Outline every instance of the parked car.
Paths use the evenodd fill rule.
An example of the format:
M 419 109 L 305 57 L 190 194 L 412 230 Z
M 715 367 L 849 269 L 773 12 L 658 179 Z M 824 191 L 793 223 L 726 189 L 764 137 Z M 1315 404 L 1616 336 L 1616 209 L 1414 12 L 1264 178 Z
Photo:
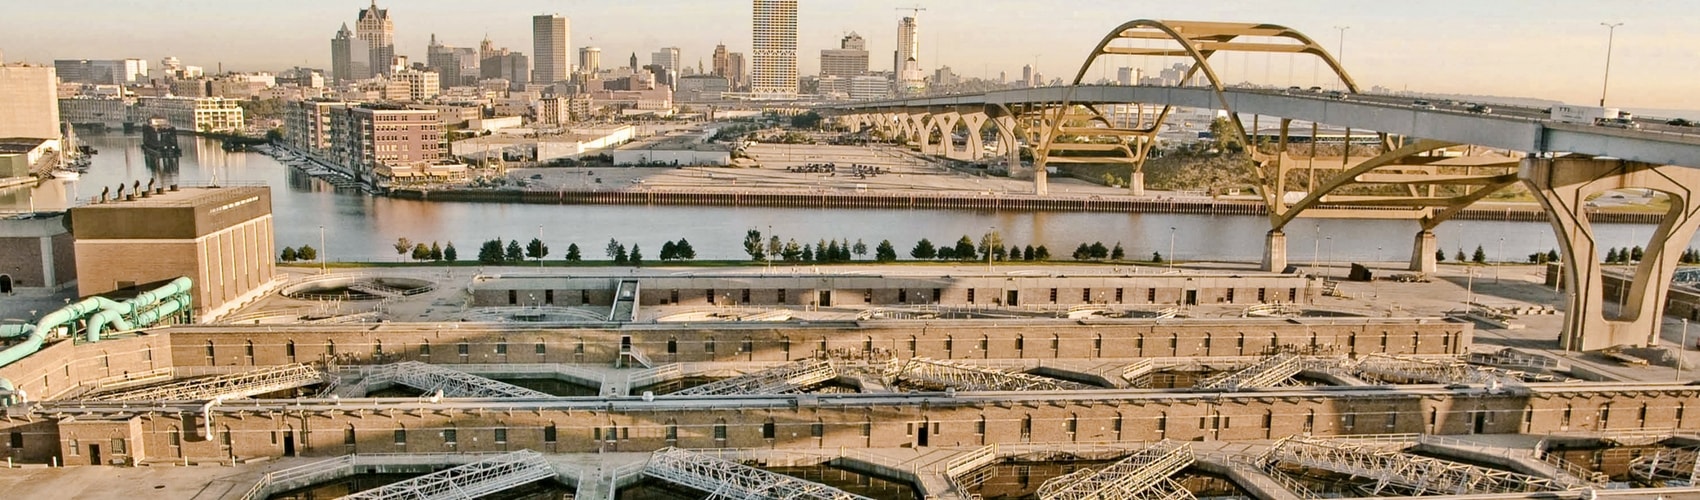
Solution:
M 1492 114 L 1492 108 L 1488 106 L 1481 104 L 1471 104 L 1466 110 L 1472 113 L 1483 114 Z
M 1425 110 L 1434 110 L 1437 108 L 1430 101 L 1424 100 L 1415 100 L 1412 104 L 1413 108 Z
M 1344 100 L 1348 99 L 1348 95 L 1346 93 L 1338 91 L 1329 91 L 1326 95 L 1328 98 L 1338 100 Z

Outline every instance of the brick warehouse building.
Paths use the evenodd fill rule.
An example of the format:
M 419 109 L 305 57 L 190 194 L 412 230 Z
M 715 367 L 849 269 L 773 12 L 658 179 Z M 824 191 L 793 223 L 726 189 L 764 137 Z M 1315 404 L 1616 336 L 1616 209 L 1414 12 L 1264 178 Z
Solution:
M 143 288 L 148 284 L 186 276 L 193 280 L 193 310 L 197 318 L 221 315 L 235 305 L 264 293 L 276 275 L 270 192 L 266 187 L 182 188 L 170 187 L 132 193 L 125 189 L 123 199 L 75 207 L 71 211 L 80 295 L 87 296 Z

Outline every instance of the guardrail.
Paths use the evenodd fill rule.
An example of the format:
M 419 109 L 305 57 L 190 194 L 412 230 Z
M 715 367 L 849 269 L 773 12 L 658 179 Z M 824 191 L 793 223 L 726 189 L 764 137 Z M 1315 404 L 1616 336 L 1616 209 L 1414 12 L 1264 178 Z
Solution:
M 271 485 L 314 476 L 340 470 L 347 470 L 366 465 L 438 465 L 461 464 L 479 461 L 484 457 L 500 455 L 505 453 L 475 452 L 473 453 L 429 453 L 425 454 L 401 453 L 350 454 L 271 472 L 263 476 L 242 496 L 240 500 L 262 500 L 274 492 L 266 491 Z

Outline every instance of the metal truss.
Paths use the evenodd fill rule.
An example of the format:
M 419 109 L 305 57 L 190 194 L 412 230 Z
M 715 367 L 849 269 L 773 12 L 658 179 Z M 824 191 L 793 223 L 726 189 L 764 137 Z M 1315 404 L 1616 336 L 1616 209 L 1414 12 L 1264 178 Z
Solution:
M 809 387 L 817 385 L 836 378 L 838 374 L 832 363 L 825 360 L 805 360 L 685 389 L 670 394 L 695 396 L 741 394 L 782 394 L 800 392 Z
M 399 298 L 405 295 L 404 290 L 379 284 L 375 279 L 354 282 L 345 287 L 350 290 L 384 298 Z
M 1509 376 L 1502 370 L 1494 370 L 1473 366 L 1461 360 L 1442 360 L 1397 356 L 1375 353 L 1358 360 L 1351 368 L 1358 374 L 1391 381 L 1414 380 L 1445 384 L 1504 384 L 1521 383 L 1521 378 Z
M 1174 483 L 1170 477 L 1194 462 L 1194 454 L 1189 444 L 1165 440 L 1101 469 L 1085 469 L 1047 481 L 1040 486 L 1036 494 L 1040 500 L 1186 500 L 1194 498 L 1187 490 Z
M 1635 458 L 1630 465 L 1630 476 L 1644 482 L 1654 482 L 1675 480 L 1685 482 L 1691 485 L 1700 479 L 1700 449 L 1692 448 L 1668 448 Z
M 798 500 L 872 500 L 828 486 L 677 448 L 668 447 L 655 451 L 643 469 L 644 474 L 664 481 L 710 493 L 709 498 L 733 500 L 793 499 Z
M 894 361 L 892 371 L 887 374 L 888 379 L 898 380 L 927 387 L 943 389 L 948 388 L 963 391 L 1034 391 L 1057 390 L 1080 390 L 1093 388 L 1087 385 L 1062 380 L 1016 372 L 1011 372 L 949 361 L 926 358 L 913 358 L 902 362 Z
M 409 361 L 377 366 L 367 374 L 365 384 L 387 382 L 405 385 L 426 391 L 441 391 L 445 397 L 504 397 L 527 398 L 552 398 L 549 394 L 439 366 L 415 361 Z
M 1247 368 L 1210 377 L 1196 384 L 1194 388 L 1208 390 L 1221 390 L 1232 392 L 1247 388 L 1271 387 L 1290 379 L 1302 370 L 1303 365 L 1299 356 L 1292 353 L 1280 353 L 1266 358 Z
M 1279 440 L 1265 456 L 1266 466 L 1276 462 L 1323 470 L 1373 480 L 1365 488 L 1373 496 L 1382 496 L 1384 491 L 1396 491 L 1416 495 L 1463 495 L 1563 491 L 1569 489 L 1555 480 L 1403 453 L 1399 447 L 1388 447 L 1386 443 L 1357 443 L 1345 441 L 1290 437 Z
M 270 368 L 189 380 L 158 386 L 94 395 L 85 399 L 99 401 L 180 400 L 203 400 L 244 398 L 272 392 L 331 382 L 335 376 L 304 364 L 290 364 Z
M 471 500 L 556 476 L 556 472 L 539 452 L 528 450 L 521 450 L 411 479 L 341 497 L 344 500 L 406 499 L 413 500 L 460 499 Z

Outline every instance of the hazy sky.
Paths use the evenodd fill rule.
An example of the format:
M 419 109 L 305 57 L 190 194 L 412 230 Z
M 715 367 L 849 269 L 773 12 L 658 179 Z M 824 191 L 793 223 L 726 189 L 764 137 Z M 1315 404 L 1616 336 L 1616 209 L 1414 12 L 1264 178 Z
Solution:
M 1019 76 L 1022 65 L 1034 62 L 1045 76 L 1071 78 L 1094 43 L 1120 22 L 1144 18 L 1276 23 L 1297 29 L 1335 49 L 1345 25 L 1345 65 L 1361 85 L 1427 91 L 1550 98 L 1578 104 L 1598 101 L 1605 62 L 1607 30 L 1600 22 L 1623 22 L 1616 35 L 1609 105 L 1700 110 L 1700 32 L 1693 24 L 1700 16 L 1700 2 L 1689 0 L 1428 0 L 1404 2 L 1352 0 L 1256 1 L 1011 0 L 801 0 L 799 24 L 799 70 L 805 75 L 817 72 L 819 49 L 836 47 L 841 35 L 853 30 L 866 37 L 874 70 L 889 70 L 901 8 L 921 5 L 922 65 L 930 70 L 943 63 L 965 76 Z M 71 0 L 51 1 L 13 0 L 0 21 L 0 48 L 6 59 L 47 63 L 56 58 L 146 58 L 153 64 L 166 55 L 214 71 L 221 62 L 226 70 L 275 70 L 297 65 L 329 67 L 329 40 L 343 22 L 351 24 L 369 0 Z M 398 52 L 420 61 L 432 32 L 448 45 L 475 46 L 486 34 L 497 43 L 531 55 L 530 15 L 554 12 L 571 18 L 572 47 L 602 46 L 604 66 L 623 65 L 633 51 L 645 65 L 655 48 L 678 45 L 687 64 L 708 63 L 716 42 L 747 54 L 750 43 L 750 2 L 746 0 L 501 0 L 497 1 L 383 0 L 396 23 Z M 1252 55 L 1214 59 L 1231 81 L 1250 80 L 1279 85 L 1311 85 L 1311 63 L 1286 56 Z M 1121 60 L 1094 67 L 1086 79 L 1115 78 L 1114 66 L 1142 67 L 1150 71 L 1173 62 Z

